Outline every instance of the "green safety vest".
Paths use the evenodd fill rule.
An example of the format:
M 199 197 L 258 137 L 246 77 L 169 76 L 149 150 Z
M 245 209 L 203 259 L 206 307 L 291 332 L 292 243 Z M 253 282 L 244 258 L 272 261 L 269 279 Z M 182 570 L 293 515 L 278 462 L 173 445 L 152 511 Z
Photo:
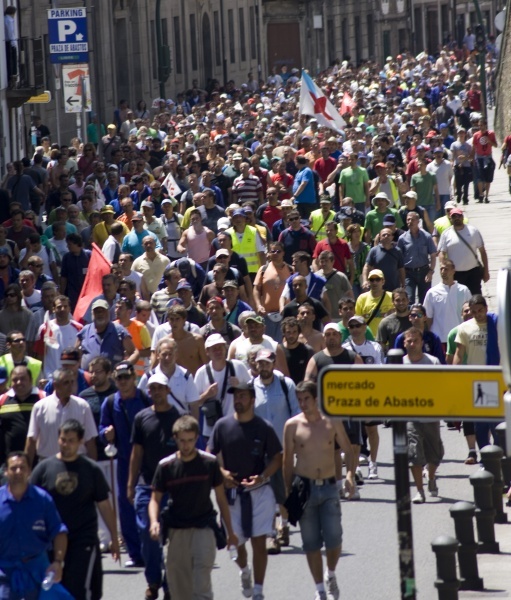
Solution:
M 246 225 L 241 242 L 240 242 L 236 231 L 232 228 L 227 232 L 231 234 L 232 246 L 232 250 L 236 252 L 246 260 L 249 273 L 255 273 L 259 270 L 260 264 L 259 256 L 257 250 L 257 229 L 252 226 Z
M 37 385 L 38 378 L 39 378 L 42 366 L 42 362 L 38 360 L 28 356 L 26 356 L 25 359 L 27 363 L 27 367 L 32 375 L 32 380 L 33 386 Z M 15 365 L 11 354 L 11 353 L 0 356 L 0 366 L 4 366 L 6 368 L 10 386 L 10 377 Z
M 331 210 L 326 220 L 325 220 L 323 215 L 321 209 L 313 211 L 310 215 L 310 221 L 311 225 L 310 229 L 315 236 L 316 240 L 319 241 L 326 238 L 325 224 L 333 220 L 335 216 L 335 212 Z

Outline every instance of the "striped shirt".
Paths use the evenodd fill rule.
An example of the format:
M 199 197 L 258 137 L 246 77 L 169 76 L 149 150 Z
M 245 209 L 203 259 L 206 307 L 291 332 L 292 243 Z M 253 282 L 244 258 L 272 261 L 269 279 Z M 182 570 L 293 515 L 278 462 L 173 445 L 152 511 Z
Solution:
M 247 201 L 254 201 L 258 204 L 259 195 L 262 191 L 262 184 L 258 177 L 250 174 L 246 179 L 241 175 L 235 179 L 233 185 L 232 190 L 236 197 L 238 203 L 240 204 Z

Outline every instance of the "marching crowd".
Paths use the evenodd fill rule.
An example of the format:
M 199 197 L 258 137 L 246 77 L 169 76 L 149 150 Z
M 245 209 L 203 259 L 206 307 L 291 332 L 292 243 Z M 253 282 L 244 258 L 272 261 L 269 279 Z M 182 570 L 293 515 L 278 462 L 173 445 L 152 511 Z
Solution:
M 48 129 L 35 117 L 36 152 L 10 165 L 0 187 L 0 458 L 7 486 L 0 488 L 0 597 L 11 600 L 38 598 L 43 578 L 47 598 L 102 598 L 101 552 L 128 553 L 123 566 L 144 568 L 147 598 L 212 599 L 211 576 L 216 549 L 227 546 L 238 566 L 242 596 L 262 600 L 267 557 L 289 545 L 289 526 L 298 524 L 318 600 L 339 598 L 336 568 L 342 545 L 341 500 L 359 500 L 364 479 L 360 465 L 367 463 L 367 479 L 378 479 L 379 422 L 333 421 L 319 413 L 317 379 L 320 369 L 335 364 L 384 364 L 389 349 L 402 348 L 405 364 L 499 365 L 496 316 L 489 312 L 480 285 L 489 279 L 488 259 L 481 234 L 461 209 L 470 202 L 490 203 L 497 142 L 486 121 L 475 52 L 444 49 L 437 56 L 401 54 L 381 67 L 338 62 L 315 80 L 332 104 L 319 104 L 315 115 L 303 115 L 299 107 L 300 81 L 298 70 L 276 69 L 267 81 L 192 89 L 187 94 L 134 111 L 122 100 L 98 145 L 74 138 L 69 146 L 51 142 Z M 439 421 L 408 423 L 409 455 L 417 505 L 440 493 L 435 473 L 444 455 Z M 494 424 L 464 423 L 469 465 L 478 462 L 477 449 L 487 445 Z M 327 128 L 329 105 L 346 121 L 343 131 Z M 511 174 L 511 135 L 502 145 L 503 159 Z M 86 278 L 102 281 L 100 294 L 87 293 Z M 439 269 L 441 282 L 432 286 L 434 269 Z M 211 499 L 215 497 L 223 528 Z M 252 562 L 245 546 L 251 540 Z

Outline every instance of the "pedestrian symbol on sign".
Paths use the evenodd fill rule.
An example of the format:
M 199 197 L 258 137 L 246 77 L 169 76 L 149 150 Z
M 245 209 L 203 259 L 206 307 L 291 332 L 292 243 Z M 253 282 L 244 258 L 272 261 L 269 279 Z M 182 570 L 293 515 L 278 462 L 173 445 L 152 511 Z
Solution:
M 473 403 L 474 407 L 498 407 L 500 403 L 499 392 L 499 385 L 497 381 L 473 381 Z

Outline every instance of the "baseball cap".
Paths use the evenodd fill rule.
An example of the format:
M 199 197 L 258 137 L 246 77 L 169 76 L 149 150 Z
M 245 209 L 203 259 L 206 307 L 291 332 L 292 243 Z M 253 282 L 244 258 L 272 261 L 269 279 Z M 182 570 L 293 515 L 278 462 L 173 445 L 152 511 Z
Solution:
M 136 175 L 131 178 L 130 183 L 137 184 L 135 183 L 139 183 L 143 181 L 142 176 L 138 175 Z
M 383 220 L 383 226 L 388 225 L 394 225 L 396 222 L 395 216 L 390 214 L 385 216 Z
M 325 195 L 323 196 L 322 196 L 320 200 L 320 204 L 328 204 L 332 203 L 332 199 L 329 196 Z
M 121 361 L 113 368 L 114 377 L 123 374 L 129 374 L 131 375 L 135 373 L 135 371 L 133 365 L 127 361 Z
M 219 232 L 230 228 L 231 225 L 230 220 L 228 217 L 222 217 L 218 219 L 217 224 L 217 228 Z
M 236 281 L 232 280 L 226 280 L 223 285 L 223 289 L 230 287 L 237 289 L 239 288 L 238 284 Z
M 208 306 L 213 303 L 221 304 L 222 306 L 223 302 L 223 301 L 222 297 L 218 296 L 212 296 L 207 302 L 207 306 Z
M 169 381 L 167 377 L 161 372 L 156 372 L 150 377 L 147 383 L 148 387 L 150 387 L 152 383 L 153 384 L 159 384 L 168 387 Z
M 220 248 L 222 249 L 217 250 L 215 254 L 216 259 L 217 258 L 221 256 L 228 256 L 230 255 L 229 250 L 228 250 L 224 248 Z
M 232 158 L 234 160 L 242 160 L 243 158 L 241 154 L 237 153 L 235 153 Z
M 436 147 L 438 148 L 435 148 L 433 152 L 434 154 L 438 153 L 442 153 L 443 155 L 443 149 L 440 147 Z
M 177 292 L 184 289 L 192 291 L 192 287 L 188 281 L 181 281 L 177 286 L 176 290 Z
M 446 123 L 442 123 L 439 125 L 439 129 L 446 128 L 448 128 L 448 125 Z
M 417 200 L 417 193 L 413 191 L 409 191 L 405 193 L 404 196 L 405 197 L 411 198 Z
M 247 324 L 250 320 L 251 321 L 255 322 L 259 324 L 264 324 L 264 318 L 259 315 L 252 315 L 254 316 L 249 316 L 245 321 Z
M 283 207 L 289 207 L 293 208 L 294 206 L 293 202 L 292 201 L 288 199 L 284 199 L 283 201 L 282 199 L 280 206 Z
M 235 210 L 232 216 L 234 216 L 232 217 L 241 216 L 246 217 L 246 214 L 244 209 L 242 208 L 240 208 Z
M 348 325 L 351 322 L 356 322 L 362 324 L 366 324 L 366 323 L 365 319 L 361 316 L 357 315 L 353 315 L 348 321 Z
M 72 349 L 68 349 L 61 352 L 61 365 L 74 365 L 80 361 L 80 351 Z
M 6 368 L 6 367 L 1 366 L 3 367 L 0 367 L 0 384 L 1 384 L 5 383 L 8 379 L 8 372 Z
M 239 383 L 228 388 L 227 392 L 231 394 L 232 394 L 237 390 L 247 390 L 252 392 L 253 394 L 254 390 L 254 386 L 252 382 L 246 382 L 248 383 L 240 382 Z
M 174 298 L 172 298 L 167 302 L 166 307 L 167 309 L 170 308 L 175 305 L 184 306 L 184 303 L 180 298 L 176 297 Z
M 334 331 L 340 334 L 338 324 L 334 323 L 329 323 L 325 325 L 323 329 L 323 333 L 325 333 L 330 330 L 333 331 Z
M 259 350 L 256 356 L 256 362 L 260 361 L 264 361 L 275 362 L 276 358 L 276 354 L 272 351 L 268 349 L 262 349 L 260 350 Z
M 175 207 L 178 203 L 177 199 L 173 198 L 164 198 L 161 203 L 161 207 L 162 206 L 165 204 L 170 204 Z
M 381 162 L 380 162 L 375 165 L 376 168 L 386 168 L 386 167 L 385 163 Z
M 107 213 L 115 213 L 115 212 L 114 208 L 110 205 L 105 205 L 100 209 L 100 213 L 102 214 Z
M 142 209 L 143 208 L 145 207 L 149 208 L 154 209 L 155 207 L 153 202 L 148 200 L 144 200 L 141 204 Z
M 209 348 L 216 345 L 220 345 L 221 344 L 226 345 L 226 341 L 222 335 L 218 333 L 214 333 L 209 336 L 208 337 L 205 342 L 205 348 Z M 212 298 L 210 301 L 213 300 Z
M 138 212 L 134 212 L 134 213 L 131 219 L 133 223 L 133 221 L 136 221 L 143 220 L 143 218 L 142 214 Z
M 369 272 L 368 277 L 369 281 L 372 277 L 378 277 L 382 279 L 384 279 L 384 275 L 382 271 L 379 269 L 374 269 Z
M 109 310 L 110 308 L 107 301 L 103 299 L 98 299 L 94 301 L 92 305 L 92 309 L 93 311 L 98 308 Z
M 7 247 L 1 247 L 0 250 L 0 256 L 3 255 L 11 257 L 11 255 Z
M 455 208 L 457 208 L 457 204 L 455 202 L 451 201 L 447 201 L 444 206 L 444 210 L 451 210 Z
M 464 216 L 462 215 L 464 215 L 463 211 L 459 208 L 455 207 L 457 208 L 452 209 L 450 213 L 451 216 L 456 215 Z

